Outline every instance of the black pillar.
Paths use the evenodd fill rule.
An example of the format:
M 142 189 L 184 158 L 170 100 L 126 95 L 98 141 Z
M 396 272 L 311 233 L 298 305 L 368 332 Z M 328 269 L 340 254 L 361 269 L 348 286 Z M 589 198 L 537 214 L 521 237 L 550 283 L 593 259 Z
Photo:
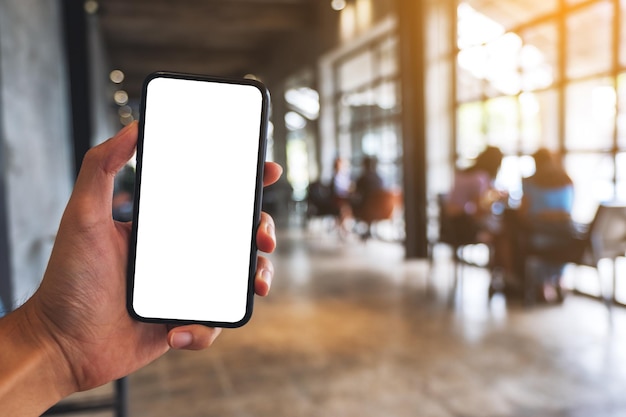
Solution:
M 3 119 L 2 114 L 3 108 L 2 97 L 0 94 L 0 300 L 5 309 L 9 311 L 13 309 L 13 290 L 10 257 L 9 238 L 8 224 L 7 222 L 8 216 L 6 191 L 5 182 L 5 174 L 6 170 L 5 163 L 4 128 L 2 124 Z M 2 85 L 2 74 L 0 70 L 0 89 Z
M 267 85 L 271 93 L 271 119 L 273 123 L 273 157 L 274 161 L 282 166 L 285 171 L 277 183 L 266 188 L 264 192 L 264 210 L 273 216 L 274 220 L 278 226 L 282 226 L 287 225 L 289 218 L 290 202 L 292 197 L 291 192 L 291 188 L 287 179 L 287 136 L 288 132 L 284 120 L 285 115 L 288 110 L 284 95 L 284 84 L 282 81 L 268 82 Z
M 427 171 L 426 150 L 425 83 L 425 18 L 423 8 L 423 0 L 396 0 L 398 15 L 398 28 L 400 40 L 400 60 L 402 91 L 402 130 L 404 154 L 403 168 L 404 180 L 404 197 L 406 230 L 405 253 L 407 258 L 426 258 L 428 254 L 427 223 L 427 186 L 426 175 Z
M 278 83 L 271 89 L 272 105 L 273 137 L 274 160 L 286 169 L 287 157 L 287 136 L 288 132 L 284 120 L 285 115 L 288 110 L 284 95 L 285 91 L 283 85 Z
M 71 119 L 74 156 L 74 166 L 76 175 L 80 168 L 84 156 L 91 146 L 92 124 L 90 85 L 90 71 L 88 49 L 87 17 L 84 7 L 84 0 L 62 0 L 62 6 L 64 37 L 69 78 Z

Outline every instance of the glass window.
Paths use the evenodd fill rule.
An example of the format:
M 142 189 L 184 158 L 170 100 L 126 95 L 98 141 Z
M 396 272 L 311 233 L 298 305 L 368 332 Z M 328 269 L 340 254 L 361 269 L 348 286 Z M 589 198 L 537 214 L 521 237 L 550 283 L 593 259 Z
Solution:
M 568 150 L 607 150 L 612 149 L 615 118 L 616 94 L 610 79 L 602 78 L 578 83 L 570 84 L 566 90 L 566 139 L 565 143 Z
M 518 93 L 521 88 L 521 78 L 518 66 L 520 52 L 522 48 L 522 39 L 516 34 L 509 32 L 492 40 L 485 45 L 469 47 L 460 51 L 458 55 L 459 72 L 464 76 L 458 80 L 464 83 L 459 85 L 460 94 L 467 94 L 464 88 L 470 88 L 468 98 L 476 97 L 477 87 L 485 87 L 484 93 L 492 98 L 504 94 L 509 95 Z
M 534 0 L 512 1 L 491 1 L 487 2 L 483 0 L 470 0 L 465 3 L 487 16 L 491 19 L 499 23 L 508 29 L 512 29 L 526 22 L 533 20 L 538 17 L 548 14 L 555 11 L 558 4 L 558 0 Z
M 506 155 L 517 152 L 519 126 L 518 117 L 519 113 L 518 109 L 517 98 L 508 96 L 489 100 L 486 103 L 486 120 L 487 118 L 486 132 L 488 144 L 499 147 Z
M 572 179 L 574 183 L 574 204 L 572 216 L 576 222 L 588 223 L 593 219 L 599 203 L 613 200 L 614 190 L 612 185 L 614 173 L 614 162 L 611 154 L 570 154 L 565 157 L 565 168 Z
M 351 123 L 362 123 L 367 124 L 371 121 L 377 99 L 376 92 L 373 88 L 367 88 L 364 90 L 347 93 L 343 95 L 341 105 L 347 107 L 350 111 L 351 117 L 350 119 Z
M 466 56 L 461 57 L 468 50 L 464 50 L 459 55 L 459 63 L 457 71 L 457 100 L 460 102 L 467 102 L 481 99 L 483 94 L 483 80 L 478 74 L 470 69 L 466 69 L 461 63 L 461 60 L 466 58 Z
M 398 47 L 397 38 L 391 37 L 382 42 L 380 46 L 380 63 L 379 61 L 380 76 L 395 76 L 398 72 L 398 67 L 397 56 L 396 52 Z
M 369 129 L 353 129 L 351 133 L 354 152 L 352 154 L 353 159 L 352 164 L 353 169 L 357 172 L 360 168 L 361 160 L 364 155 L 375 156 L 378 162 L 377 167 L 378 172 L 383 179 L 385 186 L 392 187 L 398 187 L 401 183 L 401 165 L 399 164 L 401 152 L 401 137 L 398 126 L 390 123 L 386 123 Z
M 518 93 L 521 88 L 521 78 L 518 66 L 520 53 L 523 45 L 522 39 L 516 34 L 509 32 L 485 45 L 486 53 L 486 60 L 484 69 L 486 78 L 494 91 L 490 96 L 506 94 L 509 95 Z
M 624 23 L 626 20 L 626 2 L 620 0 L 621 11 L 620 15 L 621 19 L 620 31 L 619 54 L 619 61 L 621 66 L 626 66 L 626 30 L 624 30 Z
M 286 129 L 286 177 L 292 187 L 293 192 L 292 197 L 297 201 L 303 199 L 309 183 L 309 178 L 317 179 L 319 175 L 319 166 L 317 162 L 317 148 L 315 144 L 318 138 L 317 132 L 314 121 L 319 118 L 320 105 L 318 92 L 312 88 L 314 81 L 314 72 L 309 69 L 305 69 L 287 78 L 284 85 L 285 91 L 283 95 L 287 110 L 282 121 L 274 120 L 275 123 L 281 123 Z
M 519 56 L 519 62 L 522 79 L 522 90 L 529 91 L 546 88 L 553 85 L 558 79 L 558 34 L 555 21 L 549 23 L 532 26 L 523 30 L 520 34 L 523 44 Z
M 626 152 L 621 152 L 616 155 L 616 178 L 615 195 L 615 199 L 623 203 L 626 203 Z
M 400 103 L 397 88 L 397 82 L 393 81 L 384 81 L 374 88 L 375 100 L 375 114 L 381 117 L 388 114 L 398 113 Z
M 552 22 L 526 28 L 519 34 L 511 32 L 504 32 L 503 28 L 484 15 L 462 4 L 459 8 L 459 35 L 458 42 L 460 49 L 457 60 L 458 68 L 457 88 L 459 101 L 464 102 L 479 99 L 484 96 L 491 97 L 518 94 L 521 90 L 530 91 L 548 88 L 554 84 L 558 74 L 557 67 L 558 60 L 556 23 Z
M 368 135 L 375 141 L 375 146 L 376 152 L 370 153 L 377 156 L 378 160 L 378 166 L 379 172 L 384 181 L 386 186 L 391 187 L 398 186 L 401 182 L 401 172 L 399 162 L 402 154 L 401 147 L 401 136 L 398 130 L 398 125 L 388 123 L 376 128 Z
M 612 46 L 613 6 L 611 1 L 600 1 L 577 11 L 567 16 L 567 60 L 566 73 L 569 80 L 595 74 L 606 73 L 611 69 L 612 61 Z
M 366 126 L 375 125 L 383 118 L 399 113 L 400 103 L 398 95 L 398 84 L 396 80 L 392 80 L 382 82 L 377 85 L 372 85 L 363 89 L 344 93 L 338 103 L 339 107 L 338 120 L 340 127 L 348 128 L 352 125 Z
M 582 293 L 597 297 L 601 295 L 600 287 L 597 274 L 601 272 L 594 269 L 596 268 L 584 268 L 573 266 L 573 268 L 567 268 L 566 271 L 569 278 L 570 287 Z
M 305 137 L 293 134 L 288 140 L 286 145 L 287 161 L 287 178 L 293 189 L 293 197 L 297 200 L 302 200 L 306 194 L 306 190 L 309 184 L 308 155 L 307 143 Z
M 617 83 L 618 88 L 617 107 L 618 114 L 617 115 L 618 143 L 618 147 L 621 149 L 626 149 L 626 73 L 623 73 L 618 76 Z
M 360 87 L 368 83 L 373 77 L 373 63 L 374 58 L 372 53 L 368 50 L 364 51 L 364 52 L 350 58 L 343 62 L 339 67 L 339 87 L 340 91 L 349 91 Z
M 521 158 L 514 156 L 505 156 L 502 161 L 501 167 L 496 178 L 495 185 L 498 189 L 505 190 L 510 194 L 513 199 L 519 199 L 522 193 L 522 163 Z
M 483 45 L 497 38 L 505 33 L 505 27 L 499 22 L 491 18 L 486 14 L 475 8 L 469 4 L 473 2 L 465 2 L 460 4 L 457 10 L 457 24 L 458 46 L 461 50 L 475 46 Z
M 623 304 L 626 304 L 626 283 L 623 277 L 623 271 L 626 271 L 626 258 L 617 258 L 615 262 L 616 271 L 618 271 L 618 278 L 615 282 L 616 287 L 615 288 L 615 297 L 617 301 Z
M 474 102 L 461 105 L 458 110 L 458 129 L 457 138 L 458 136 L 457 150 L 460 156 L 466 158 L 471 158 L 478 154 L 485 146 L 485 142 L 483 115 L 483 108 L 484 104 L 481 102 Z
M 338 83 L 338 90 L 335 95 L 335 114 L 337 150 L 351 159 L 353 174 L 357 174 L 364 155 L 375 155 L 378 159 L 378 170 L 388 186 L 399 186 L 401 179 L 401 150 L 402 142 L 398 115 L 401 107 L 397 54 L 398 41 L 396 37 L 387 34 L 359 49 L 336 63 L 335 72 Z
M 459 165 L 473 157 L 488 143 L 500 147 L 505 154 L 497 184 L 515 194 L 518 190 L 520 178 L 529 175 L 530 154 L 542 146 L 564 153 L 564 165 L 574 182 L 575 194 L 573 217 L 577 222 L 591 222 L 600 202 L 616 200 L 626 202 L 626 28 L 626 0 L 505 0 L 499 1 L 467 0 L 461 2 L 457 10 L 458 15 L 457 94 L 457 122 L 456 149 Z M 572 281 L 577 290 L 594 295 L 600 294 L 596 285 L 587 285 L 598 280 L 577 278 Z M 614 45 L 615 24 L 619 24 L 620 45 Z M 626 304 L 626 283 L 618 299 Z M 617 63 L 623 73 L 615 78 Z M 613 15 L 619 6 L 620 16 Z
M 558 134 L 558 110 L 557 93 L 554 89 L 545 91 L 533 93 L 522 93 L 519 97 L 519 107 L 521 123 L 520 130 L 520 151 L 525 154 L 530 154 L 542 146 L 555 150 L 559 147 Z

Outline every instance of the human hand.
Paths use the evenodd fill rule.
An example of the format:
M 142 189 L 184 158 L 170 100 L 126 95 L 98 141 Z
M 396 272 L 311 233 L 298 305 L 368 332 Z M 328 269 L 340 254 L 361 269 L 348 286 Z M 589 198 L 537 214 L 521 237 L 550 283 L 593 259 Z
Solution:
M 137 138 L 137 126 L 134 122 L 109 140 L 90 150 L 86 155 L 73 192 L 62 219 L 50 260 L 40 288 L 16 313 L 22 315 L 29 339 L 44 347 L 54 367 L 51 372 L 56 375 L 58 395 L 63 397 L 73 392 L 90 389 L 126 375 L 146 365 L 166 352 L 169 348 L 200 349 L 208 348 L 221 330 L 200 325 L 171 326 L 142 323 L 131 319 L 126 309 L 126 277 L 130 224 L 113 221 L 111 212 L 114 176 L 134 154 Z M 256 240 L 261 252 L 273 252 L 276 243 L 273 219 L 263 212 Z M 269 293 L 274 265 L 266 258 L 259 255 L 255 281 L 255 292 L 263 297 Z M 264 181 L 265 186 L 276 182 L 282 173 L 281 166 L 266 162 Z

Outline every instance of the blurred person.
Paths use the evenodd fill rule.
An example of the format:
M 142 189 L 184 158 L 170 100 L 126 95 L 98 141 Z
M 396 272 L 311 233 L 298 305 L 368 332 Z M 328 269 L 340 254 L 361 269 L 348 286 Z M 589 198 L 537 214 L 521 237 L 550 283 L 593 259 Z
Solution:
M 547 148 L 541 148 L 532 155 L 535 163 L 535 173 L 522 181 L 523 196 L 520 209 L 520 213 L 529 235 L 527 244 L 536 250 L 540 250 L 567 246 L 570 241 L 573 231 L 573 226 L 571 215 L 574 198 L 574 188 L 572 180 L 552 153 Z M 543 287 L 542 295 L 546 301 L 562 301 L 563 297 L 561 285 L 561 277 L 564 265 L 557 262 L 541 264 L 539 279 Z
M 487 244 L 490 248 L 491 253 L 489 266 L 492 271 L 492 282 L 489 290 L 490 296 L 502 289 L 508 295 L 516 295 L 521 291 L 522 281 L 515 266 L 514 251 L 510 225 L 512 221 L 508 211 L 501 215 L 495 215 L 494 210 L 496 203 L 505 206 L 508 196 L 506 192 L 496 189 L 494 183 L 501 166 L 503 154 L 499 148 L 492 146 L 487 146 L 475 159 L 472 165 L 464 169 L 456 171 L 452 188 L 445 201 L 446 217 L 450 223 L 449 227 L 454 231 L 455 237 L 461 244 L 482 243 Z
M 360 222 L 366 226 L 357 232 L 364 241 L 370 237 L 372 232 L 370 227 L 373 221 L 381 215 L 378 213 L 384 206 L 382 200 L 382 193 L 385 189 L 382 177 L 379 175 L 377 167 L 378 162 L 376 158 L 372 156 L 365 156 L 361 163 L 362 168 L 359 176 L 355 182 L 354 190 L 350 198 L 350 207 L 355 220 Z
M 352 190 L 352 180 L 350 176 L 349 166 L 346 160 L 340 157 L 336 157 L 333 163 L 333 172 L 331 182 L 331 190 L 332 194 L 335 199 L 344 200 L 348 199 Z
M 351 206 L 357 217 L 358 217 L 358 212 L 363 209 L 373 195 L 378 191 L 384 189 L 383 181 L 377 170 L 377 159 L 372 156 L 365 156 L 362 161 L 362 168 L 360 176 L 356 179 L 354 191 L 351 196 Z
M 494 183 L 502 162 L 503 154 L 497 147 L 487 146 L 475 159 L 472 165 L 464 169 L 455 171 L 453 186 L 446 198 L 445 207 L 446 213 L 453 223 L 460 240 L 471 242 L 483 242 L 488 243 L 492 241 L 493 227 L 491 226 L 492 204 L 502 199 L 506 196 L 495 188 Z
M 131 223 L 114 221 L 111 211 L 115 175 L 133 155 L 137 140 L 137 123 L 132 123 L 109 140 L 93 148 L 86 154 L 73 191 L 62 218 L 55 243 L 41 285 L 32 297 L 18 309 L 0 319 L 0 338 L 2 342 L 0 361 L 0 401 L 3 416 L 39 416 L 58 401 L 75 392 L 91 389 L 127 375 L 148 364 L 171 349 L 198 350 L 208 348 L 220 333 L 220 329 L 197 325 L 174 326 L 144 323 L 132 320 L 126 309 L 126 271 Z M 273 219 L 263 212 L 256 239 L 259 251 L 272 252 L 276 245 Z M 259 255 L 255 279 L 255 293 L 263 297 L 268 294 L 273 274 L 273 264 L 266 258 Z M 277 181 L 283 170 L 276 164 L 266 162 L 264 180 L 266 186 Z
M 349 166 L 346 160 L 340 157 L 336 157 L 333 163 L 333 172 L 330 184 L 330 197 L 336 210 L 337 221 L 340 233 L 343 237 L 348 231 L 346 223 L 348 219 L 352 218 L 352 210 L 350 204 L 350 197 L 352 192 L 353 186 L 352 180 L 350 174 Z

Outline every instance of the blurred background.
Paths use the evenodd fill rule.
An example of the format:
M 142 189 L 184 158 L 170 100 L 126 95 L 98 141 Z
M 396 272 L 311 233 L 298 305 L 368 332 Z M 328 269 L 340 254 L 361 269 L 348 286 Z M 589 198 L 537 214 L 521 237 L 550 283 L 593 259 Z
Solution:
M 122 389 L 110 387 L 92 394 L 95 399 L 124 393 L 131 416 L 227 416 L 611 416 L 626 415 L 626 402 L 618 393 L 626 381 L 623 307 L 626 303 L 623 251 L 585 267 L 567 262 L 562 284 L 571 296 L 558 305 L 524 307 L 502 297 L 490 298 L 489 248 L 479 244 L 472 248 L 473 266 L 457 268 L 455 246 L 440 249 L 438 197 L 451 191 L 456 169 L 466 167 L 488 145 L 499 147 L 504 156 L 493 186 L 507 195 L 506 205 L 515 210 L 522 198 L 523 180 L 536 170 L 531 154 L 543 146 L 558 155 L 575 188 L 571 217 L 578 224 L 591 225 L 601 205 L 620 205 L 626 198 L 626 4 L 622 0 L 85 0 L 0 0 L 0 311 L 15 309 L 35 291 L 42 277 L 60 218 L 85 152 L 137 118 L 142 81 L 152 71 L 163 70 L 257 79 L 269 86 L 272 107 L 267 158 L 286 168 L 282 181 L 266 190 L 264 209 L 275 216 L 280 248 L 272 257 L 277 268 L 275 290 L 268 300 L 259 300 L 255 320 L 244 329 L 226 333 L 223 345 L 202 354 L 173 353 L 128 379 Z M 382 187 L 393 192 L 387 213 L 357 216 L 340 211 L 328 212 L 313 197 L 328 191 L 340 157 L 349 183 L 357 181 L 366 157 L 375 157 Z M 132 190 L 133 162 L 118 178 L 116 192 Z M 616 221 L 613 240 L 626 242 L 626 230 Z M 120 219 L 130 211 L 121 193 L 117 212 Z

